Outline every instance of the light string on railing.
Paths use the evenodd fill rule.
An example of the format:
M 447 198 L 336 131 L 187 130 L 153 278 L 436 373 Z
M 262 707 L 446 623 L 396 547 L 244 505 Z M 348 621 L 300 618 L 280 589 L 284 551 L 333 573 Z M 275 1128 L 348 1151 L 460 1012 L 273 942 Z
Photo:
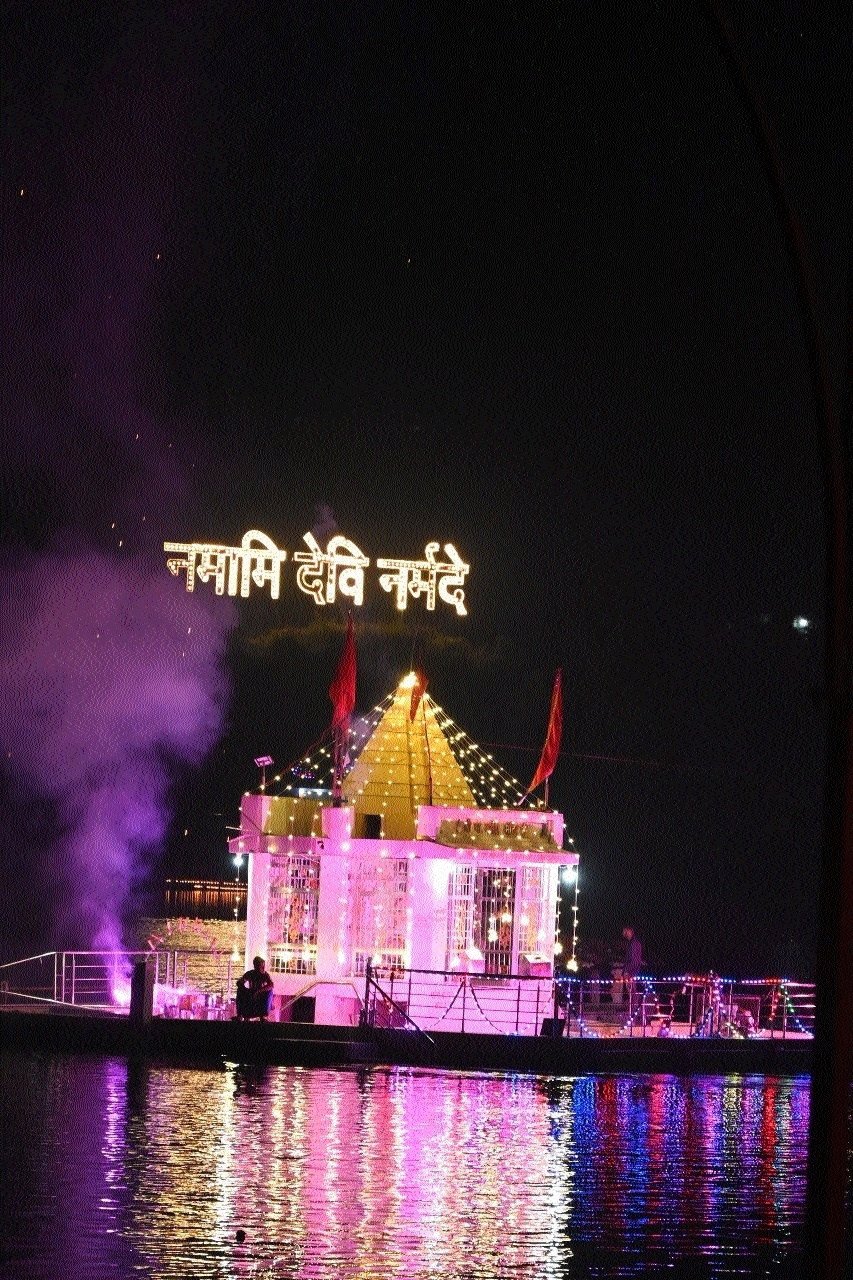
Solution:
M 791 1000 L 789 989 L 789 984 L 787 980 L 782 980 L 780 987 L 785 1005 L 787 1018 L 792 1019 L 798 1032 L 809 1035 L 811 1034 L 801 1021 Z

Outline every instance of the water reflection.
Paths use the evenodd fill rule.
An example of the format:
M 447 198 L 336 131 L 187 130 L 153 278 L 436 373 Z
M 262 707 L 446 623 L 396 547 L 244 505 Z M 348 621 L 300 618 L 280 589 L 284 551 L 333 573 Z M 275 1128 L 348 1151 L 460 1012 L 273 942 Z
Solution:
M 635 1274 L 685 1258 L 705 1258 L 712 1274 L 761 1273 L 796 1250 L 803 1216 L 809 1087 L 806 1078 L 623 1076 L 558 1079 L 403 1070 L 314 1070 L 230 1065 L 207 1071 L 94 1059 L 3 1053 L 3 1228 L 6 1256 L 19 1275 L 192 1277 L 542 1277 Z

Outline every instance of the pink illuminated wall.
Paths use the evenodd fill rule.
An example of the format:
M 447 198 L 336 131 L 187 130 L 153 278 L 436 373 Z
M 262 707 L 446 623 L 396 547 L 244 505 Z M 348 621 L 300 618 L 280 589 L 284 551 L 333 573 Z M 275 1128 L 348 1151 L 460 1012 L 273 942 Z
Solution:
M 245 965 L 257 953 L 265 956 L 273 973 L 277 993 L 285 999 L 310 988 L 316 1002 L 315 1021 L 331 1023 L 352 1021 L 352 1005 L 362 985 L 366 957 L 379 964 L 440 971 L 459 960 L 448 952 L 448 925 L 454 869 L 460 866 L 506 869 L 515 873 L 516 895 L 512 905 L 512 966 L 517 972 L 518 952 L 531 944 L 521 939 L 536 935 L 536 948 L 551 958 L 558 889 L 557 867 L 578 864 L 578 854 L 562 850 L 563 818 L 559 813 L 517 810 L 486 810 L 420 806 L 415 840 L 352 838 L 355 814 L 351 806 L 320 808 L 309 835 L 273 834 L 269 829 L 274 801 L 266 795 L 243 796 L 241 836 L 230 842 L 232 851 L 249 857 Z M 317 856 L 320 865 L 316 952 L 298 973 L 282 970 L 272 918 L 271 886 L 283 858 Z M 525 867 L 541 868 L 533 914 L 540 923 L 533 932 L 520 930 L 521 886 Z M 474 829 L 477 837 L 469 847 L 439 844 L 436 838 L 443 822 Z M 485 832 L 498 829 L 513 848 L 489 848 Z M 538 848 L 545 825 L 556 847 Z M 397 890 L 387 887 L 395 879 Z

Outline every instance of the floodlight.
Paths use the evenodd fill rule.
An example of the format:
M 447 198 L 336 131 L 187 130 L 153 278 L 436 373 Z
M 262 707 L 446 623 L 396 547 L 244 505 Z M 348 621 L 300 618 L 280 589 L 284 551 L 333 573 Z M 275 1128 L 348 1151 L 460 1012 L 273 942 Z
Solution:
M 264 791 L 266 784 L 266 768 L 271 766 L 275 763 L 272 757 L 267 755 L 255 758 L 255 765 L 260 768 L 262 773 L 261 790 Z

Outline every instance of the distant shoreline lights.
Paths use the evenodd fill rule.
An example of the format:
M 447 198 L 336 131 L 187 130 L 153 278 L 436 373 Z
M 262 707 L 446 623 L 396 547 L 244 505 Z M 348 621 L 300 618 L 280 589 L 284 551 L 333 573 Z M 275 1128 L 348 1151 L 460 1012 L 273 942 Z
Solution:
M 248 598 L 252 584 L 262 589 L 269 583 L 271 600 L 279 599 L 281 588 L 281 567 L 287 558 L 287 550 L 279 549 L 267 535 L 258 530 L 248 530 L 239 547 L 214 544 L 164 542 L 164 552 L 172 553 L 166 565 L 174 577 L 186 571 L 186 591 L 193 592 L 196 579 L 204 583 L 214 580 L 216 594 Z M 451 543 L 444 544 L 445 561 L 438 560 L 439 542 L 428 542 L 424 560 L 376 559 L 376 569 L 390 571 L 379 574 L 379 586 L 394 597 L 397 610 L 404 611 L 409 600 L 424 597 L 427 610 L 434 610 L 438 599 L 454 608 L 458 616 L 467 616 L 463 586 L 470 569 Z M 333 604 L 339 595 L 361 607 L 364 599 L 364 572 L 371 562 L 352 541 L 340 534 L 330 538 L 324 552 L 311 532 L 302 535 L 308 549 L 294 552 L 293 559 L 298 565 L 295 584 L 321 606 Z

